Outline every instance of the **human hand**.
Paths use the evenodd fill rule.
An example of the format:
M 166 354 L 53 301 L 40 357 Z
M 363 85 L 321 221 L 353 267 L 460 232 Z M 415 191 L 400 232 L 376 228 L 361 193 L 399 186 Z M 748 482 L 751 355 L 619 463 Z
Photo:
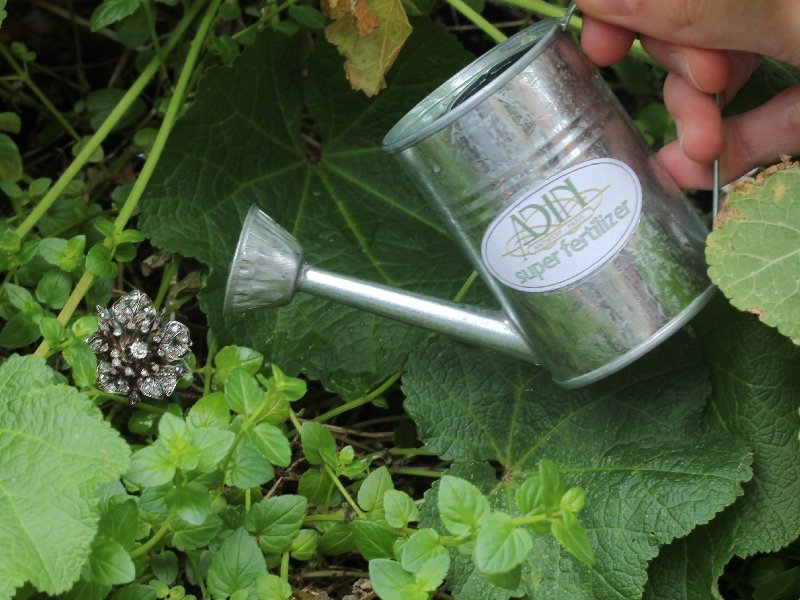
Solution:
M 758 65 L 762 56 L 768 56 L 800 66 L 800 4 L 795 0 L 582 0 L 575 0 L 585 16 L 581 40 L 585 52 L 597 64 L 610 65 L 624 57 L 638 32 L 644 49 L 669 71 L 664 87 L 664 101 L 676 124 L 679 139 L 659 150 L 659 158 L 679 185 L 686 188 L 709 188 L 712 184 L 712 163 L 719 156 L 723 183 L 739 177 L 755 166 L 776 161 L 781 154 L 800 154 L 800 85 L 789 88 L 751 111 L 723 120 L 713 94 L 720 92 L 723 105 L 734 97 Z

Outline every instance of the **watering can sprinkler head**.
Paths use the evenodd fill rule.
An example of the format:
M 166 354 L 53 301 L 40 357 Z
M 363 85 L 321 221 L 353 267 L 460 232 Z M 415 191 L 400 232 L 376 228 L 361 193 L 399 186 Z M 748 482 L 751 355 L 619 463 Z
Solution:
M 303 249 L 294 237 L 254 205 L 248 212 L 242 228 L 238 245 L 230 268 L 223 309 L 225 315 L 242 313 L 262 308 L 279 307 L 290 303 L 294 295 L 303 262 Z

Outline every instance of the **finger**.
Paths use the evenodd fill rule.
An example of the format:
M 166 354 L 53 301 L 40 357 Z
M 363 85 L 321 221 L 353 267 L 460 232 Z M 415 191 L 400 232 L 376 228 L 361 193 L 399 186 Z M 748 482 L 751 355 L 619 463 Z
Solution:
M 755 166 L 776 163 L 782 155 L 800 155 L 800 86 L 796 86 L 781 93 L 768 102 L 751 111 L 724 120 L 724 142 L 720 160 L 722 185 L 745 174 Z M 662 148 L 658 153 L 659 160 L 680 187 L 690 189 L 710 189 L 713 181 L 713 166 L 708 162 L 698 162 L 688 157 L 678 140 Z
M 800 16 L 797 9 L 797 0 L 693 0 L 575 0 L 585 14 L 617 26 L 682 45 L 707 48 L 742 50 L 770 56 L 795 64 L 800 64 Z
M 685 79 L 671 72 L 667 77 L 664 87 L 664 102 L 676 124 L 679 145 L 684 154 L 692 161 L 703 163 L 712 162 L 723 151 L 723 125 L 720 110 L 711 95 L 701 92 Z
M 800 86 L 795 86 L 784 91 L 753 110 L 725 120 L 725 143 L 721 161 L 722 171 L 726 178 L 731 179 L 741 176 L 754 166 L 777 162 L 781 155 L 800 155 Z
M 699 163 L 691 160 L 683 153 L 677 140 L 660 149 L 657 154 L 658 159 L 661 164 L 670 174 L 679 187 L 686 189 L 710 189 L 713 184 L 713 165 L 706 163 Z
M 717 51 L 678 45 L 642 35 L 641 41 L 644 48 L 656 61 L 667 69 L 679 75 L 699 90 L 708 93 L 722 92 L 724 106 L 726 104 L 725 99 L 731 99 L 747 81 L 761 62 L 761 56 L 752 53 L 737 51 Z
M 642 47 L 659 63 L 667 69 L 675 73 L 701 91 L 707 93 L 715 93 L 723 91 L 728 84 L 730 76 L 729 67 L 729 59 L 727 52 L 719 50 L 711 50 L 680 45 L 667 42 L 648 36 L 641 36 Z
M 581 44 L 584 51 L 595 64 L 606 66 L 616 63 L 626 55 L 636 37 L 634 32 L 599 21 L 587 16 L 584 20 L 581 32 Z

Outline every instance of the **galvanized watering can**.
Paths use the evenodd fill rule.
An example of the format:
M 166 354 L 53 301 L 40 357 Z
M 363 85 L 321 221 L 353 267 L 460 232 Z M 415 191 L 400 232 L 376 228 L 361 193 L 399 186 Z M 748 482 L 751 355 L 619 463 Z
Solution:
M 565 32 L 566 19 L 539 23 L 506 40 L 462 70 L 424 99 L 395 125 L 384 140 L 384 149 L 394 153 L 419 182 L 430 203 L 501 305 L 496 312 L 434 299 L 316 269 L 304 262 L 301 244 L 255 206 L 247 216 L 229 274 L 224 312 L 233 313 L 288 304 L 298 290 L 416 325 L 543 365 L 562 387 L 577 387 L 597 381 L 636 360 L 686 324 L 713 295 L 704 260 L 705 226 L 677 186 L 659 166 L 647 145 L 592 64 Z

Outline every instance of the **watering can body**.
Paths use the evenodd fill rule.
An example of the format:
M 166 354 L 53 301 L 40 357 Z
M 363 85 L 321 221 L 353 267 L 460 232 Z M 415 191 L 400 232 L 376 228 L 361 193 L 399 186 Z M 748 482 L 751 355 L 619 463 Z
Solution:
M 385 137 L 384 149 L 394 154 L 417 181 L 435 211 L 499 302 L 500 312 L 493 314 L 370 285 L 363 288 L 303 264 L 301 246 L 283 237 L 295 264 L 279 275 L 287 290 L 302 290 L 433 329 L 540 363 L 565 387 L 576 387 L 594 382 L 624 367 L 663 341 L 693 317 L 713 295 L 704 260 L 705 225 L 680 190 L 658 164 L 652 152 L 593 65 L 556 21 L 544 21 L 515 35 L 460 71 L 411 110 Z M 256 298 L 264 282 L 254 283 L 254 276 L 276 261 L 264 250 L 267 238 L 274 238 L 276 224 L 252 214 L 246 223 L 229 278 L 226 307 L 233 311 L 266 304 Z M 264 234 L 245 237 L 256 228 Z

